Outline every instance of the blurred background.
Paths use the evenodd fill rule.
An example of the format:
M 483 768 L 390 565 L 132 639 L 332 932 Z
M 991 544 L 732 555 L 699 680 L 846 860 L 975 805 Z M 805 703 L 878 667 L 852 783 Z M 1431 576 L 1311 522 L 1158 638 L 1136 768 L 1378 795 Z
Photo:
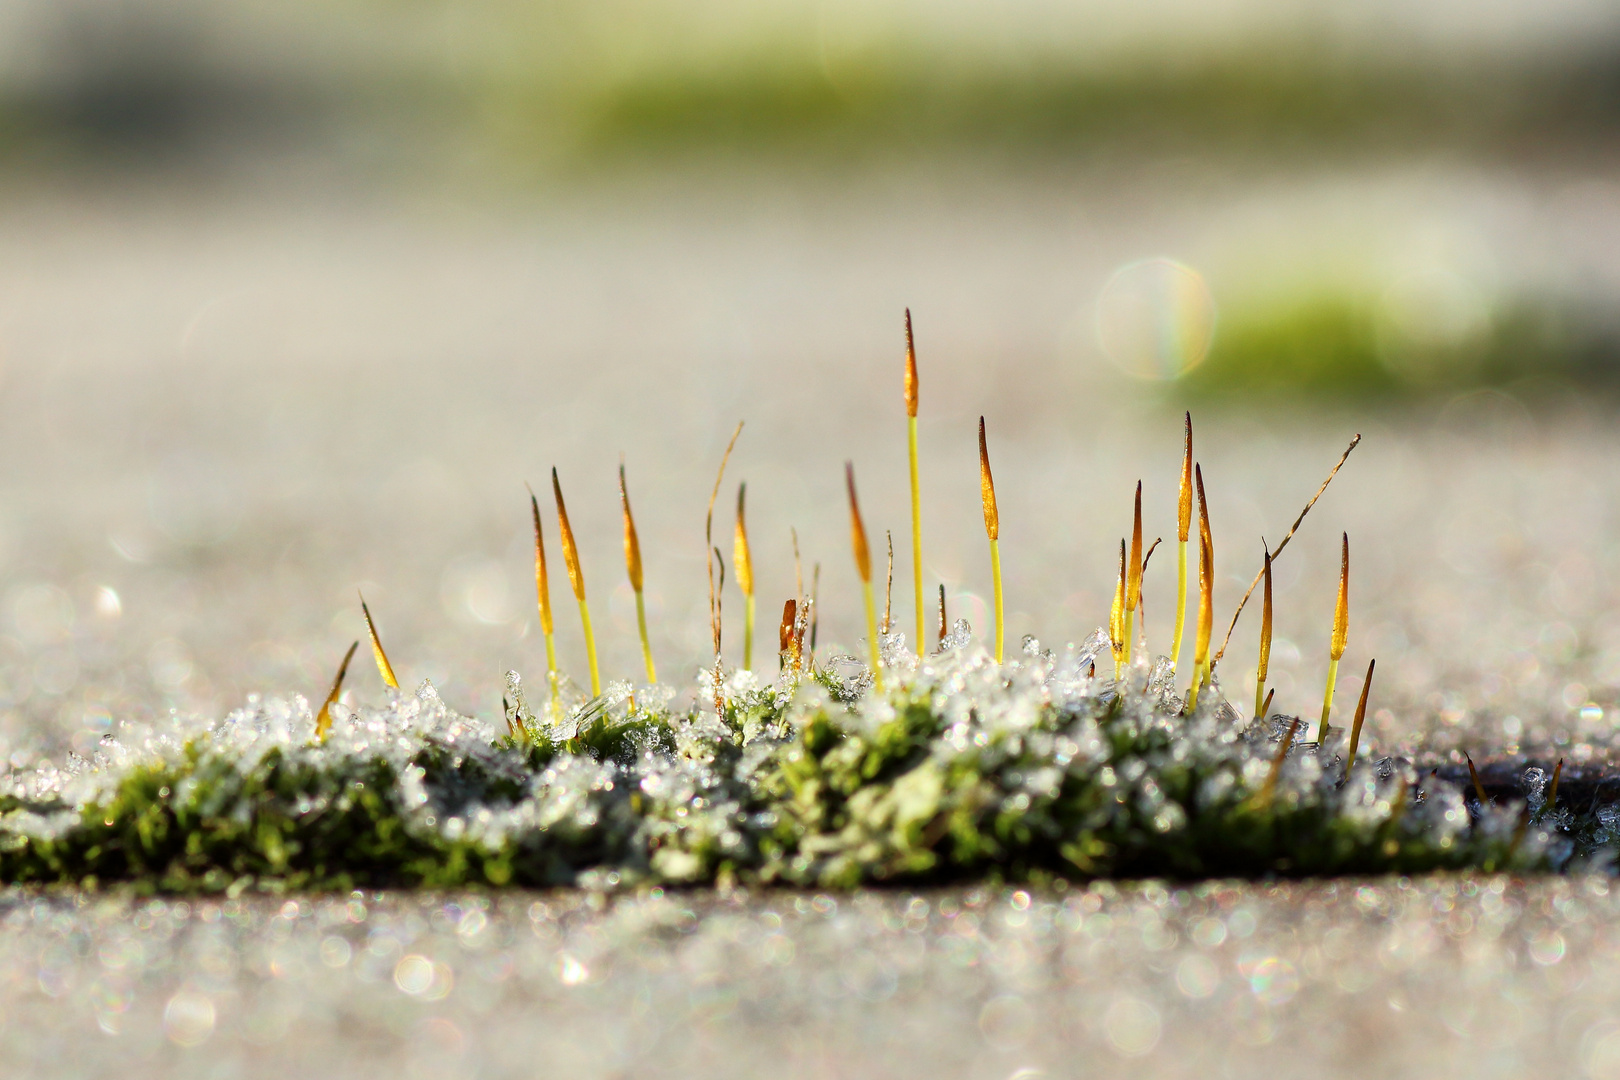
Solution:
M 719 535 L 727 560 L 736 481 L 746 480 L 761 611 L 755 654 L 772 671 L 777 612 L 794 590 L 793 529 L 808 580 L 820 563 L 823 653 L 862 647 L 841 487 L 843 462 L 855 462 L 870 531 L 895 530 L 895 621 L 913 632 L 901 377 L 904 308 L 915 314 L 921 373 L 926 588 L 984 633 L 988 575 L 977 498 L 974 423 L 985 414 L 1001 497 L 1010 636 L 1061 645 L 1105 622 L 1134 482 L 1144 479 L 1149 535 L 1173 541 L 1182 409 L 1194 410 L 1217 542 L 1219 631 L 1255 570 L 1355 432 L 1365 440 L 1279 565 L 1278 705 L 1310 715 L 1320 698 L 1341 530 L 1352 536 L 1352 639 L 1339 694 L 1348 708 L 1368 658 L 1380 659 L 1374 723 L 1384 747 L 1606 754 L 1620 693 L 1620 473 L 1614 417 L 1620 380 L 1620 8 L 1593 0 L 1424 2 L 733 0 L 328 0 L 0 0 L 0 752 L 85 750 L 117 719 L 177 709 L 219 715 L 256 693 L 322 694 L 359 621 L 362 587 L 403 680 L 433 679 L 457 708 L 492 713 L 509 667 L 544 678 L 532 600 L 526 491 L 557 465 L 581 544 L 609 679 L 640 672 L 614 485 L 622 454 L 639 520 L 660 674 L 684 687 L 708 648 L 702 512 L 734 423 L 748 421 L 722 492 Z M 1174 558 L 1156 555 L 1146 590 L 1149 640 L 1166 647 Z M 1237 703 L 1252 701 L 1253 620 L 1240 624 L 1221 674 Z M 583 648 L 558 566 L 552 568 L 563 662 L 583 682 Z M 740 597 L 727 586 L 727 658 L 739 661 Z M 357 669 L 353 693 L 378 694 L 374 675 Z

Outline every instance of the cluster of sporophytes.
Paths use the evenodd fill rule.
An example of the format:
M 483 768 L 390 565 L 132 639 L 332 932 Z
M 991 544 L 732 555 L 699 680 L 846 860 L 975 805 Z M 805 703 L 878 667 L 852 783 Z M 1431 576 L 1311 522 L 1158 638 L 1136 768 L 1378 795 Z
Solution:
M 1555 796 L 1500 807 L 1404 760 L 1358 757 L 1372 667 L 1348 732 L 1331 724 L 1335 677 L 1348 637 L 1348 537 L 1330 645 L 1326 695 L 1313 742 L 1297 717 L 1271 713 L 1266 693 L 1246 720 L 1222 694 L 1217 672 L 1225 642 L 1212 654 L 1214 545 L 1189 416 L 1178 502 L 1178 614 L 1168 656 L 1151 657 L 1141 630 L 1142 581 L 1153 547 L 1143 551 L 1140 483 L 1108 628 L 1054 652 L 1027 638 L 1016 656 L 1004 656 L 998 512 L 983 419 L 979 439 L 983 507 L 995 590 L 993 643 L 980 644 L 964 620 L 949 626 L 941 598 L 936 634 L 925 636 L 916 437 L 918 381 L 908 315 L 905 390 L 911 453 L 916 638 L 877 618 L 868 545 L 851 466 L 846 470 L 852 538 L 867 620 L 868 656 L 816 658 L 815 585 L 785 602 L 774 676 L 753 671 L 753 580 L 741 489 L 731 566 L 745 598 L 744 667 L 728 672 L 720 661 L 722 557 L 711 541 L 717 478 L 708 519 L 714 668 L 701 671 L 693 703 L 677 708 L 675 688 L 659 681 L 641 617 L 646 682 L 601 684 L 583 573 L 555 471 L 552 478 L 563 556 L 588 647 L 591 691 L 583 693 L 557 669 L 540 504 L 532 495 L 539 618 L 547 649 L 546 689 L 533 703 L 517 673 L 509 673 L 504 716 L 494 723 L 450 710 L 430 684 L 405 694 L 362 599 L 370 646 L 388 695 L 380 704 L 347 706 L 340 695 L 355 643 L 318 711 L 301 698 L 255 699 L 215 724 L 173 719 L 153 728 L 126 724 L 91 757 L 0 777 L 0 879 L 209 890 L 472 884 L 782 883 L 822 887 L 994 877 L 1289 875 L 1557 865 L 1575 851 Z M 1331 473 L 1275 551 L 1268 550 L 1250 593 L 1263 582 L 1259 687 L 1265 691 L 1271 620 L 1271 566 L 1332 478 Z M 1180 671 L 1194 492 L 1198 502 L 1198 594 L 1191 672 Z M 640 601 L 641 553 L 621 469 L 627 575 Z

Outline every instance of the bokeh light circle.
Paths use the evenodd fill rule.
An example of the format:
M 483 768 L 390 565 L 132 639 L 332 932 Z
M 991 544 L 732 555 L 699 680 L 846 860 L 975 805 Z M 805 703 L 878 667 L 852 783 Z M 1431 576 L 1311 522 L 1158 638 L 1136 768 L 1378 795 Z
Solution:
M 1099 294 L 1096 309 L 1097 338 L 1104 353 L 1121 370 L 1143 380 L 1168 381 L 1188 373 L 1205 359 L 1213 339 L 1216 321 L 1216 305 L 1204 277 L 1193 268 L 1170 258 L 1156 257 L 1128 263 L 1114 272 Z

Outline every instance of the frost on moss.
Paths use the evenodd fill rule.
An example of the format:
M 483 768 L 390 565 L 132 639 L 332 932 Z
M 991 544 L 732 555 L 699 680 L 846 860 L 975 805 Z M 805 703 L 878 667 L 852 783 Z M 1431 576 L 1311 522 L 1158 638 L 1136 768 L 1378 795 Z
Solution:
M 835 658 L 813 677 L 764 680 L 743 671 L 725 681 L 723 717 L 714 713 L 714 686 L 701 678 L 689 709 L 674 708 L 668 689 L 622 685 L 556 714 L 529 706 L 514 675 L 502 727 L 448 709 L 430 684 L 374 707 L 335 708 L 329 738 L 315 742 L 312 711 L 302 698 L 255 700 L 214 725 L 123 728 L 92 757 L 0 777 L 0 880 L 135 883 L 160 889 L 321 888 L 398 885 L 776 882 L 822 887 L 985 878 L 1314 874 L 1547 865 L 1559 842 L 1517 809 L 1468 807 L 1460 789 L 1401 760 L 1360 761 L 1345 780 L 1340 739 L 1291 749 L 1269 802 L 1262 793 L 1279 747 L 1279 721 L 1244 722 L 1215 688 L 1185 717 L 1165 661 L 1128 670 L 1121 682 L 1091 672 L 1107 638 L 1100 632 L 1055 654 L 1027 641 L 1022 655 L 1000 666 L 962 634 L 922 662 L 891 640 L 886 694 L 872 693 L 870 672 L 851 658 Z

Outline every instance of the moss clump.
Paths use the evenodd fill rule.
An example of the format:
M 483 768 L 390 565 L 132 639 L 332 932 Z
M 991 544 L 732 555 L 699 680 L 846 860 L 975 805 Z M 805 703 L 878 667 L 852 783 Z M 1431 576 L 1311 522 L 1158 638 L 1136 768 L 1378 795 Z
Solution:
M 508 735 L 445 707 L 431 686 L 352 713 L 338 706 L 328 740 L 315 743 L 311 711 L 302 699 L 255 701 L 215 725 L 159 731 L 126 728 L 93 758 L 6 776 L 0 806 L 0 877 L 7 881 L 126 882 L 166 890 L 492 884 L 779 882 L 818 887 L 990 878 L 1324 874 L 1547 866 L 1570 852 L 1518 810 L 1466 807 L 1460 788 L 1399 761 L 1361 762 L 1344 778 L 1339 739 L 1292 748 L 1270 801 L 1261 795 L 1278 747 L 1273 723 L 1243 723 L 1214 688 L 1184 717 L 1165 661 L 1128 670 L 1120 682 L 1090 674 L 1105 639 L 1100 635 L 1055 657 L 1030 643 L 1022 657 L 998 666 L 980 648 L 960 643 L 919 663 L 901 647 L 887 649 L 889 693 L 872 696 L 870 671 L 844 657 L 813 677 L 765 684 L 742 672 L 723 685 L 724 715 L 714 713 L 712 683 L 686 713 L 623 684 L 555 719 L 535 718 L 516 692 Z

